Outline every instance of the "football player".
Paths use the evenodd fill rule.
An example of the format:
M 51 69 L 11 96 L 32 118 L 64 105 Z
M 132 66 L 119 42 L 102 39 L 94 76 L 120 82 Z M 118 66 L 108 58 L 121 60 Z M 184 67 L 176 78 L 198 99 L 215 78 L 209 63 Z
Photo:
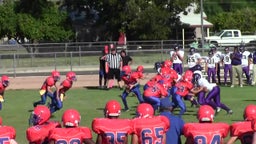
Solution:
M 60 110 L 63 106 L 63 101 L 67 96 L 65 95 L 68 90 L 72 87 L 73 83 L 73 82 L 77 80 L 76 75 L 76 73 L 72 71 L 71 71 L 66 74 L 66 79 L 63 81 L 62 82 L 55 92 L 54 92 L 52 101 L 50 105 L 50 108 L 51 114 L 57 111 L 58 110 Z
M 216 72 L 218 80 L 218 84 L 221 84 L 220 73 L 220 65 L 222 57 L 222 53 L 221 52 L 217 50 L 217 47 L 213 45 L 212 47 L 211 45 L 211 50 L 213 53 L 213 57 L 214 55 L 216 62 L 215 60 L 216 66 Z
M 192 47 L 189 49 L 189 54 L 187 56 L 187 62 L 189 70 L 194 71 L 194 67 L 197 65 L 200 65 L 201 61 L 201 55 L 199 53 L 195 53 L 196 49 Z
M 202 91 L 208 92 L 206 97 L 205 99 L 205 103 L 211 106 L 215 109 L 218 114 L 222 108 L 223 109 L 226 110 L 228 114 L 232 114 L 233 112 L 232 110 L 220 101 L 220 87 L 214 83 L 209 83 L 206 79 L 202 77 L 202 75 L 201 71 L 195 71 L 193 77 L 194 77 L 194 81 L 198 86 L 197 90 L 195 90 L 192 92 L 196 94 Z
M 106 84 L 107 82 L 107 75 L 105 70 L 106 70 L 105 66 L 106 56 L 109 52 L 109 48 L 107 44 L 106 46 L 105 44 L 104 49 L 102 52 L 102 54 L 99 58 L 99 88 L 107 88 Z M 102 81 L 104 81 L 103 84 L 104 84 L 102 87 Z
M 153 108 L 150 104 L 144 103 L 143 104 L 139 104 L 136 111 L 137 116 L 133 120 L 133 128 L 132 143 L 135 144 L 140 144 L 153 143 L 151 144 L 158 143 L 162 144 L 166 143 L 166 133 L 170 126 L 169 119 L 164 116 L 154 116 L 154 112 Z
M 183 100 L 181 99 L 186 97 L 188 97 L 186 98 L 192 102 L 196 102 L 195 101 L 192 96 L 191 98 L 190 95 L 190 91 L 193 87 L 192 78 L 193 80 L 193 72 L 191 70 L 187 70 L 183 75 L 181 80 L 176 83 L 174 87 L 173 85 L 171 92 L 173 105 L 173 108 L 179 107 L 180 109 L 179 116 L 181 117 L 186 111 L 186 106 Z M 197 103 L 194 104 L 197 105 Z
M 205 67 L 207 74 L 207 80 L 210 82 L 212 78 L 212 83 L 216 83 L 216 74 L 219 64 L 218 66 L 219 62 L 219 59 L 214 55 L 213 51 L 209 51 L 208 53 L 208 57 L 206 59 L 206 69 Z
M 7 75 L 3 75 L 1 76 L 0 87 L 0 110 L 2 110 L 2 104 L 4 101 L 4 96 L 6 88 L 9 86 L 9 77 Z
M 3 144 L 7 143 L 10 144 L 17 144 L 17 142 L 15 140 L 16 136 L 16 132 L 14 128 L 12 126 L 8 126 L 2 125 L 2 119 L 0 116 L 0 143 Z
M 49 133 L 49 131 L 57 127 L 61 127 L 61 124 L 58 122 L 53 121 L 49 121 L 51 115 L 50 111 L 46 106 L 42 105 L 37 105 L 39 106 L 36 106 L 30 116 L 29 120 L 31 127 L 29 127 L 26 131 L 26 137 L 30 144 L 39 144 L 48 143 L 49 141 L 48 137 Z
M 124 82 L 125 86 L 125 90 L 123 92 L 121 96 L 123 104 L 124 104 L 124 111 L 129 111 L 129 109 L 126 98 L 129 94 L 131 92 L 132 92 L 136 95 L 139 102 L 139 103 L 143 103 L 144 101 L 141 94 L 140 89 L 139 80 L 139 76 L 136 72 L 132 72 L 130 66 L 127 65 L 122 68 L 122 72 L 123 74 L 121 78 Z
M 68 109 L 63 113 L 62 118 L 62 123 L 64 127 L 62 128 L 55 128 L 51 130 L 49 134 L 49 138 L 50 144 L 76 144 L 74 143 L 78 144 L 82 143 L 87 144 L 94 144 L 94 142 L 92 139 L 92 135 L 91 130 L 87 127 L 80 127 L 79 125 L 81 120 L 81 116 L 79 112 L 77 110 L 73 109 Z
M 178 74 L 182 75 L 183 73 L 183 66 L 182 66 L 184 55 L 184 51 L 180 50 L 180 46 L 179 45 L 175 45 L 174 48 L 175 49 L 170 52 L 170 58 L 173 63 L 173 68 Z
M 187 139 L 186 140 L 186 144 L 194 144 L 198 143 L 209 144 L 216 143 L 220 144 L 225 142 L 224 141 L 223 139 L 228 135 L 229 129 L 229 125 L 226 123 L 213 123 L 214 117 L 214 112 L 213 108 L 207 105 L 203 105 L 198 109 L 197 116 L 199 123 L 186 123 L 184 126 L 183 131 L 184 135 Z
M 241 46 L 240 45 L 239 50 L 242 54 L 242 62 L 241 64 L 243 73 L 245 74 L 247 80 L 247 84 L 250 84 L 250 74 L 249 61 L 249 57 L 251 53 L 249 51 L 245 50 L 245 46 Z
M 222 61 L 224 65 L 224 83 L 226 87 L 227 85 L 227 77 L 229 74 L 230 80 L 231 82 L 232 78 L 232 72 L 231 57 L 231 53 L 229 49 L 229 47 L 227 47 L 223 50 L 225 51 L 223 55 L 222 56 Z
M 35 108 L 38 104 L 43 105 L 46 103 L 47 97 L 48 95 L 52 100 L 53 96 L 53 92 L 51 88 L 54 86 L 56 90 L 57 89 L 56 82 L 58 82 L 60 79 L 60 73 L 58 71 L 54 70 L 53 72 L 52 70 L 51 76 L 48 76 L 45 80 L 39 91 L 39 93 L 41 98 L 42 99 L 38 101 L 33 103 L 33 105 Z
M 233 123 L 230 128 L 230 138 L 227 143 L 228 144 L 233 144 L 236 140 L 240 140 L 241 144 L 252 144 L 253 137 L 252 120 L 256 118 L 256 105 L 254 105 L 250 104 L 249 106 L 248 104 L 244 110 L 243 118 L 244 116 L 244 121 L 240 122 Z
M 127 144 L 128 142 L 128 134 L 129 136 L 132 132 L 132 121 L 128 119 L 120 119 L 119 117 L 121 113 L 121 107 L 118 101 L 114 100 L 110 100 L 106 103 L 104 111 L 105 118 L 95 118 L 92 123 L 92 127 L 93 131 L 97 134 L 97 139 L 96 143 L 99 144 Z

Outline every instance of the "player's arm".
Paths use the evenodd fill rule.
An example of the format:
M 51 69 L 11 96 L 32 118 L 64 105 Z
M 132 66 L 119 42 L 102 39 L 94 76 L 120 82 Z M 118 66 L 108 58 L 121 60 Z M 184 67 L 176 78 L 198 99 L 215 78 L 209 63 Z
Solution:
M 234 136 L 230 137 L 230 138 L 226 144 L 232 144 L 237 140 L 238 136 Z
M 131 143 L 132 144 L 138 144 L 138 136 L 135 134 L 133 134 L 131 138 L 132 138 Z
M 89 139 L 86 139 L 82 142 L 85 144 L 95 144 L 95 142 L 91 139 L 87 138 Z
M 190 90 L 190 92 L 194 94 L 196 94 L 204 90 L 204 87 L 197 87 Z
M 102 139 L 101 135 L 97 134 L 99 135 L 97 135 L 96 144 L 102 144 Z

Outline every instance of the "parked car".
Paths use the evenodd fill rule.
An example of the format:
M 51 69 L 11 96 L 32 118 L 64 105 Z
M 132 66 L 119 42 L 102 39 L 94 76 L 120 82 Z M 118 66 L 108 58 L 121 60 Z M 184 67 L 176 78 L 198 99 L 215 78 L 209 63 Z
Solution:
M 256 35 L 242 35 L 240 30 L 236 29 L 225 29 L 218 33 L 217 33 L 213 36 L 205 37 L 206 42 L 213 44 L 217 46 L 237 46 L 241 44 L 242 43 L 246 44 L 246 45 L 250 43 L 251 41 L 255 41 L 256 39 Z

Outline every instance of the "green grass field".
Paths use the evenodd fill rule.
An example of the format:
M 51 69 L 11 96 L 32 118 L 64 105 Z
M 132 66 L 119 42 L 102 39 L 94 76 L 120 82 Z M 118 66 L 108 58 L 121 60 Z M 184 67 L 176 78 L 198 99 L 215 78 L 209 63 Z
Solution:
M 123 92 L 118 89 L 113 89 L 108 91 L 95 89 L 96 88 L 81 88 L 79 89 L 70 89 L 67 93 L 68 98 L 64 101 L 64 105 L 63 109 L 54 113 L 53 120 L 61 120 L 61 116 L 64 110 L 70 108 L 74 108 L 80 111 L 82 118 L 81 125 L 91 127 L 91 123 L 94 117 L 103 117 L 103 109 L 106 102 L 111 99 L 115 99 L 121 102 L 120 94 Z M 10 125 L 15 127 L 17 134 L 16 139 L 19 144 L 26 144 L 27 142 L 25 132 L 28 127 L 28 118 L 33 108 L 32 103 L 40 99 L 39 95 L 38 90 L 7 90 L 5 96 L 5 102 L 2 111 L 0 111 L 0 115 L 3 119 L 3 125 Z M 238 87 L 233 88 L 225 87 L 221 87 L 221 100 L 234 111 L 233 115 L 227 115 L 225 111 L 222 110 L 215 118 L 215 122 L 226 122 L 230 124 L 238 121 L 243 120 L 243 111 L 247 104 L 253 104 L 256 102 L 255 91 L 256 91 L 255 87 L 246 86 L 242 88 Z M 130 118 L 134 117 L 134 112 L 138 103 L 137 98 L 131 95 L 128 98 L 128 103 L 131 109 L 131 111 L 120 114 L 122 118 Z M 186 101 L 187 105 L 187 112 L 183 117 L 186 122 L 197 122 L 196 115 L 197 108 L 191 108 L 190 103 Z M 96 135 L 94 133 L 94 140 L 96 139 Z M 179 113 L 176 110 L 175 113 Z

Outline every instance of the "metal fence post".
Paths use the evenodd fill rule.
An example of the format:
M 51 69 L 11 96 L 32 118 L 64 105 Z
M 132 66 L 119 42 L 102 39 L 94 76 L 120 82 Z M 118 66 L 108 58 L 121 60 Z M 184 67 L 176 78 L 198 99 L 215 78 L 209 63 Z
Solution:
M 16 77 L 16 54 L 14 52 L 13 57 L 13 65 L 14 77 Z
M 56 71 L 57 69 L 57 59 L 56 61 L 57 57 L 56 59 L 57 56 L 55 51 L 54 56 L 54 66 Z
M 161 61 L 163 61 L 163 40 L 161 40 Z
M 81 46 L 79 46 L 79 66 L 81 66 Z
M 71 72 L 73 68 L 72 63 L 73 65 L 72 61 L 73 57 L 72 59 L 72 52 L 70 52 L 70 68 Z

